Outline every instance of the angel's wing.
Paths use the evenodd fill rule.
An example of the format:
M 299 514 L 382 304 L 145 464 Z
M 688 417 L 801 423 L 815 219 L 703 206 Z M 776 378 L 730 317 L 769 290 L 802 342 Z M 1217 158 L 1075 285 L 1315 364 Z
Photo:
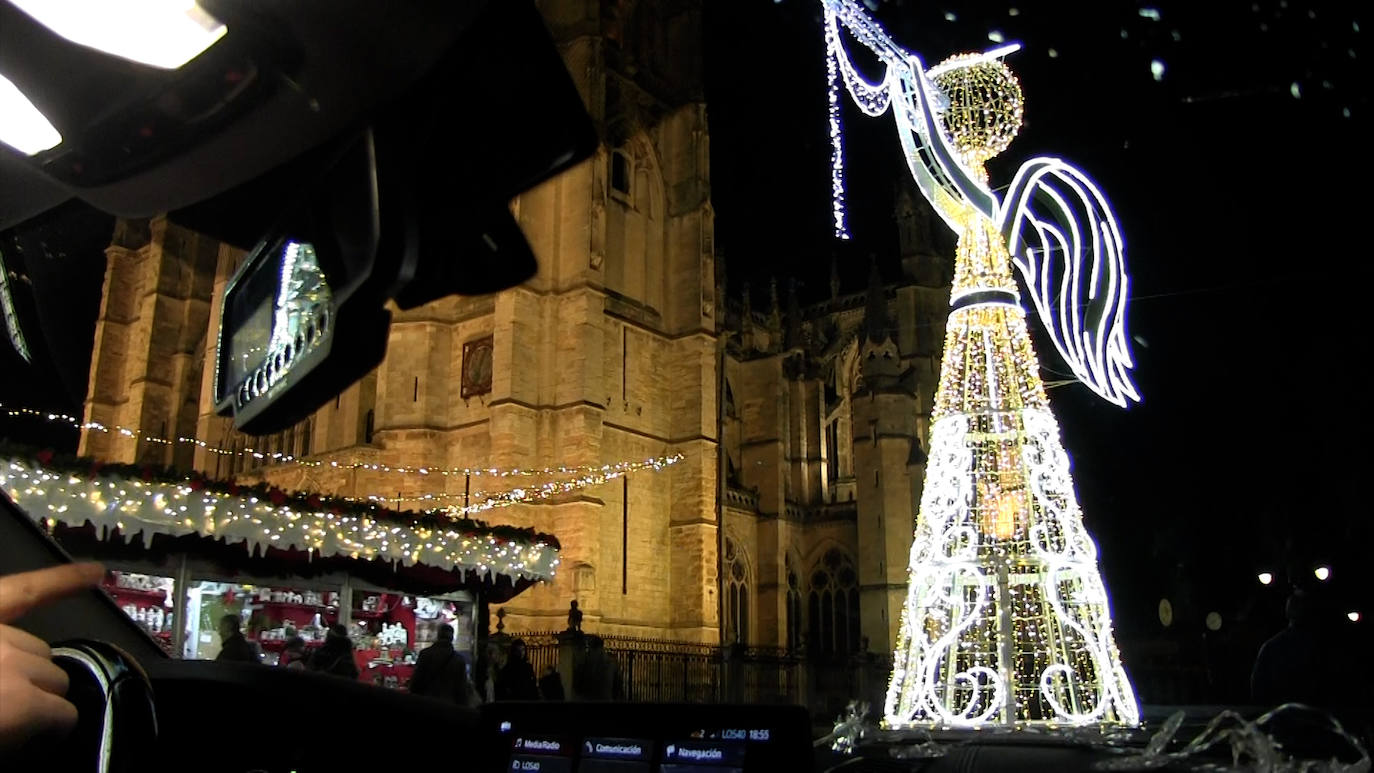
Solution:
M 1116 220 L 1103 194 L 1083 173 L 1058 158 L 1038 157 L 1023 163 L 1006 193 L 997 220 L 1016 265 L 1027 284 L 1031 301 L 1046 327 L 1056 349 L 1077 378 L 1107 400 L 1121 406 L 1141 399 L 1131 379 L 1132 361 L 1126 329 L 1128 282 L 1124 260 L 1124 246 Z

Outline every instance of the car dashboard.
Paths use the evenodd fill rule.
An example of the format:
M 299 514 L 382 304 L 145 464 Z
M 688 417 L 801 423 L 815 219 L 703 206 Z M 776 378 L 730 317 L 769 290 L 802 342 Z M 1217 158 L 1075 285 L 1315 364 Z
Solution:
M 158 748 L 146 750 L 147 770 L 190 770 L 279 773 L 376 769 L 417 769 L 438 765 L 453 771 L 539 771 L 543 773 L 749 773 L 753 771 L 806 770 L 813 766 L 810 722 L 804 707 L 542 701 L 490 703 L 471 708 L 320 674 L 248 664 L 167 660 L 146 663 L 157 707 Z

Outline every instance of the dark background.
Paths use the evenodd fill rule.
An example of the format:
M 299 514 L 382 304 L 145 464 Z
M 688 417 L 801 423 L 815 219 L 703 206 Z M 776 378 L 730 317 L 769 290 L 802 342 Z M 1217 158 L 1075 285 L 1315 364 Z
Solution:
M 1120 410 L 1078 385 L 1052 389 L 1088 527 L 1097 538 L 1118 627 L 1125 639 L 1167 639 L 1204 649 L 1218 671 L 1213 698 L 1234 700 L 1257 643 L 1282 625 L 1282 602 L 1290 585 L 1311 586 L 1329 600 L 1331 613 L 1374 612 L 1363 567 L 1370 549 L 1368 333 L 1369 279 L 1369 100 L 1361 13 L 1343 3 L 1261 2 L 897 2 L 871 3 L 894 37 L 932 65 L 951 54 L 995 47 L 990 31 L 1025 47 L 1007 60 L 1026 92 L 1026 124 L 1012 147 L 989 165 L 993 187 L 1004 186 L 1025 157 L 1060 154 L 1096 178 L 1121 218 L 1133 284 L 1130 324 L 1143 403 Z M 706 74 L 718 247 L 726 257 L 731 296 L 749 281 L 756 309 L 765 307 L 769 279 L 797 279 L 803 303 L 827 296 L 831 260 L 841 266 L 842 293 L 863 288 L 871 256 L 888 282 L 900 279 L 891 199 L 907 175 L 891 116 L 864 118 L 843 94 L 851 242 L 831 238 L 824 54 L 818 3 L 811 0 L 706 0 Z M 27 330 L 36 364 L 24 366 L 6 342 L 0 346 L 0 402 L 79 414 L 111 222 L 72 205 L 0 240 L 22 316 L 44 322 Z M 75 448 L 75 435 L 38 422 L 6 419 L 0 410 L 0 436 Z M 61 303 L 33 304 L 30 282 L 60 289 Z M 1062 378 L 1063 367 L 1040 341 L 1047 380 Z M 1176 609 L 1172 627 L 1161 626 L 1156 609 L 1166 597 Z M 1207 634 L 1202 619 L 1213 610 L 1223 617 L 1222 630 Z M 1316 584 L 1311 569 L 1331 565 L 1331 582 Z M 1267 589 L 1255 580 L 1260 570 L 1278 577 Z M 1161 80 L 1151 76 L 1152 59 L 1165 65 Z
M 1142 402 L 1123 411 L 1078 385 L 1052 389 L 1088 528 L 1096 537 L 1118 628 L 1127 639 L 1165 638 L 1199 651 L 1212 668 L 1213 700 L 1240 700 L 1257 644 L 1284 624 L 1282 604 L 1292 584 L 1316 591 L 1341 623 L 1347 610 L 1371 611 L 1368 574 L 1371 504 L 1364 491 L 1371 459 L 1362 405 L 1367 399 L 1369 249 L 1363 229 L 1369 218 L 1369 94 L 1361 14 L 1345 3 L 1213 0 L 1205 3 L 898 2 L 868 3 L 896 40 L 931 65 L 955 53 L 991 49 L 993 31 L 1024 46 L 1004 61 L 1019 75 L 1026 98 L 1025 127 L 1006 152 L 989 164 L 992 186 L 1006 186 L 1023 159 L 1058 154 L 1088 172 L 1108 195 L 1122 224 L 1133 285 L 1129 323 Z M 768 280 L 799 279 L 803 302 L 827 297 L 830 261 L 837 258 L 846 292 L 862 290 L 872 255 L 888 282 L 900 279 L 891 197 L 908 176 L 891 115 L 867 119 L 843 92 L 851 244 L 831 239 L 825 64 L 819 3 L 802 0 L 718 0 L 708 3 L 708 92 L 718 244 L 726 255 L 732 297 L 749 281 L 755 308 L 766 308 Z M 1043 338 L 1037 340 L 1047 380 L 1061 379 L 1065 370 Z M 1166 630 L 1156 612 L 1167 597 L 1176 619 Z M 1333 567 L 1330 582 L 1318 584 L 1311 571 L 1321 563 Z M 1203 620 L 1213 610 L 1222 616 L 1222 630 L 1209 634 Z M 1272 586 L 1258 584 L 1260 570 L 1277 575 Z M 1164 63 L 1162 79 L 1152 76 L 1152 59 Z

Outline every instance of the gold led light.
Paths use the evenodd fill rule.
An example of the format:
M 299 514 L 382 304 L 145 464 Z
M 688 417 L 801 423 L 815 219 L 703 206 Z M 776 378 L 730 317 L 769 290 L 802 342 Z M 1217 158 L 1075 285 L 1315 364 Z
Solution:
M 1020 129 L 1023 119 L 1023 97 L 1019 82 L 1010 69 L 999 59 L 991 59 L 978 54 L 960 54 L 946 60 L 932 69 L 935 74 L 931 79 L 949 101 L 940 116 L 945 130 L 967 165 L 981 170 L 983 162 L 1006 149 Z

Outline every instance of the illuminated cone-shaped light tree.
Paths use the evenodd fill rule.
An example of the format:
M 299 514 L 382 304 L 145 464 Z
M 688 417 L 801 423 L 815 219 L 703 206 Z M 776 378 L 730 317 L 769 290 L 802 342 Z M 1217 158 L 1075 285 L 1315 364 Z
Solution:
M 1016 79 L 1000 59 L 1008 50 L 955 57 L 925 71 L 916 55 L 898 48 L 851 0 L 824 0 L 831 67 L 836 192 L 842 194 L 836 82 L 841 79 L 863 111 L 874 116 L 893 109 L 913 176 L 936 210 L 959 235 L 949 320 L 931 428 L 926 476 L 909 564 L 910 584 L 901 620 L 885 711 L 888 726 L 932 725 L 1137 724 L 1138 706 L 1117 652 L 1094 544 L 1084 528 L 1057 422 L 1050 410 L 1012 268 L 1018 268 L 1057 349 L 1082 382 L 1118 405 L 1138 397 L 1129 380 L 1124 325 L 1126 283 L 1119 232 L 1104 198 L 1085 176 L 1057 159 L 1037 158 L 1024 165 L 1001 201 L 989 190 L 983 162 L 1005 149 L 1021 125 L 1022 95 Z M 888 69 L 878 84 L 861 79 L 846 54 L 841 31 L 875 52 Z M 842 195 L 836 196 L 836 227 L 843 231 Z

